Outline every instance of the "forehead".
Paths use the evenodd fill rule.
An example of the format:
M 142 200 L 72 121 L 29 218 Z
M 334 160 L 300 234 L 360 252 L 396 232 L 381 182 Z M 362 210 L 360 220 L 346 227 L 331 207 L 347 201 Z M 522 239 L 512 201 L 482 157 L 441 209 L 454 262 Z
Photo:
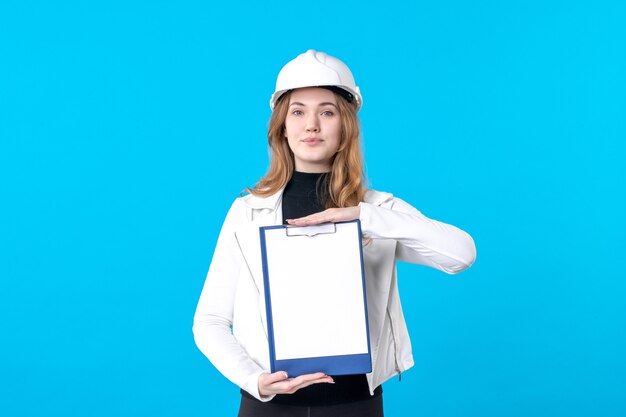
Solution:
M 336 105 L 336 101 L 335 94 L 331 91 L 323 88 L 313 87 L 307 88 L 302 88 L 294 90 L 291 94 L 290 99 L 290 104 L 295 102 L 299 102 L 306 105 L 313 105 L 321 103 L 332 103 Z

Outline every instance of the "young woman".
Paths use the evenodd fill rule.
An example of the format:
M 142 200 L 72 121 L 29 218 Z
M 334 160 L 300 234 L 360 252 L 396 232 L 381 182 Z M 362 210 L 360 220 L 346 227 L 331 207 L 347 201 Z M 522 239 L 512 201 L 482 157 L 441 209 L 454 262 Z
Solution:
M 397 260 L 433 267 L 450 274 L 458 273 L 469 267 L 475 260 L 475 243 L 467 233 L 453 226 L 427 218 L 412 206 L 390 194 L 367 189 L 364 178 L 357 113 L 362 103 L 360 92 L 348 67 L 337 59 L 310 49 L 285 65 L 278 76 L 275 91 L 270 102 L 272 110 L 268 133 L 271 161 L 267 174 L 244 196 L 236 199 L 226 216 L 196 311 L 193 329 L 197 345 L 222 374 L 241 388 L 242 397 L 239 416 L 383 416 L 381 383 L 413 366 L 410 342 L 399 299 L 395 264 Z M 362 232 L 367 241 L 363 250 L 372 364 L 372 374 L 333 376 L 318 373 L 292 378 L 283 371 L 270 373 L 266 317 L 258 231 L 259 226 L 284 224 L 300 226 L 360 219 Z

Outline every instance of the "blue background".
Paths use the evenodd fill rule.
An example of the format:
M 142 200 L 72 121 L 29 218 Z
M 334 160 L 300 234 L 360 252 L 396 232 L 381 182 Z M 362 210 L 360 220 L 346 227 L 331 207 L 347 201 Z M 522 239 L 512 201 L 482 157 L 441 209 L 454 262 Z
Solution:
M 195 347 L 191 332 L 192 318 L 223 217 L 238 192 L 255 183 L 267 168 L 266 128 L 275 77 L 284 63 L 311 47 L 339 57 L 350 66 L 365 97 L 361 117 L 368 176 L 374 188 L 395 193 L 432 218 L 457 225 L 474 236 L 479 256 L 473 268 L 455 277 L 423 267 L 400 265 L 400 289 L 413 344 L 416 367 L 384 385 L 387 416 L 625 416 L 626 410 L 626 283 L 624 274 L 626 94 L 626 5 L 622 1 L 259 2 L 75 1 L 44 2 L 3 0 L 0 6 L 0 364 L 0 414 L 8 416 L 185 416 L 236 415 L 238 389 L 221 376 Z

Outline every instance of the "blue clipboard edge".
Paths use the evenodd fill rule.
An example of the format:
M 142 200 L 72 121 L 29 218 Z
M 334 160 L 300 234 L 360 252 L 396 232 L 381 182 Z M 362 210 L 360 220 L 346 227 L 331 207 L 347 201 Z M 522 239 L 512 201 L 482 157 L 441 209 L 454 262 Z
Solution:
M 266 252 L 265 231 L 275 229 L 287 229 L 289 225 L 281 225 L 263 226 L 259 228 L 262 257 L 262 266 L 265 291 L 266 312 L 268 332 L 270 363 L 271 373 L 284 369 L 290 376 L 295 377 L 303 374 L 319 372 L 326 372 L 322 370 L 311 370 L 311 366 L 323 366 L 324 362 L 329 369 L 331 364 L 334 368 L 333 375 L 342 375 L 368 373 L 372 371 L 371 351 L 366 291 L 361 224 L 359 219 L 349 221 L 336 222 L 335 224 L 356 223 L 358 232 L 362 285 L 364 301 L 364 308 L 368 349 L 367 354 L 344 355 L 313 358 L 303 358 L 277 361 L 275 355 L 274 334 L 271 301 L 271 293 Z M 280 368 L 285 366 L 292 370 Z
M 366 373 L 370 373 L 372 369 L 371 357 L 369 353 L 346 355 L 294 359 L 273 361 L 276 369 L 272 369 L 272 372 L 281 371 L 285 371 L 291 377 L 319 372 L 322 372 L 328 375 L 346 375 Z

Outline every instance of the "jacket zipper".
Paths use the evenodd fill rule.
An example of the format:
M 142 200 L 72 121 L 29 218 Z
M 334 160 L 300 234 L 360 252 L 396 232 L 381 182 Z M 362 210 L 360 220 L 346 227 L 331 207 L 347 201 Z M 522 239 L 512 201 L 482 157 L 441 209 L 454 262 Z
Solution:
M 391 332 L 394 346 L 393 345 L 394 351 L 394 362 L 395 368 L 398 374 L 399 382 L 401 382 L 402 374 L 402 373 L 398 364 L 397 340 L 395 334 L 393 322 L 388 307 L 386 312 L 389 319 L 390 327 Z

